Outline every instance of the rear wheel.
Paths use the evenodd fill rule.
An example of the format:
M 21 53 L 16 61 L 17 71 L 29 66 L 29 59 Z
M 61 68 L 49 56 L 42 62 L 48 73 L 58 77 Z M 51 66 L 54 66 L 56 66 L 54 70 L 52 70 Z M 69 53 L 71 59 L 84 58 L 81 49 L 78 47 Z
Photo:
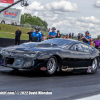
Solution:
M 52 56 L 52 58 L 51 56 L 47 62 L 47 66 L 46 73 L 48 75 L 52 75 L 56 72 L 57 66 L 57 61 L 56 57 Z

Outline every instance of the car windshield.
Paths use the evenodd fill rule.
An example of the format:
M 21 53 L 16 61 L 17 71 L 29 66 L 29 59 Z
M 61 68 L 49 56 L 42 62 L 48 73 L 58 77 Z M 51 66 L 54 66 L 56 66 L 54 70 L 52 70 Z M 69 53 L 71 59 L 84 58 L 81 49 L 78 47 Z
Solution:
M 19 46 L 31 47 L 29 46 L 35 46 L 36 44 L 31 42 L 29 43 L 24 43 Z
M 59 47 L 64 48 L 73 42 L 73 41 L 65 39 L 48 39 L 50 40 L 46 40 L 41 43 L 53 43 L 58 45 Z

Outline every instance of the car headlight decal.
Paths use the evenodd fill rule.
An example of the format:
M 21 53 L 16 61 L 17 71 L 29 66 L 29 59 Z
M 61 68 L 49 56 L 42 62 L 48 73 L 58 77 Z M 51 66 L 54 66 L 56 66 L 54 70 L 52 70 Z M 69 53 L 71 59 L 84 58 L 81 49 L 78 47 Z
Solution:
M 29 57 L 35 57 L 36 54 L 24 54 L 24 56 Z
M 25 61 L 24 68 L 30 67 L 32 65 L 32 61 L 27 61 L 26 63 Z

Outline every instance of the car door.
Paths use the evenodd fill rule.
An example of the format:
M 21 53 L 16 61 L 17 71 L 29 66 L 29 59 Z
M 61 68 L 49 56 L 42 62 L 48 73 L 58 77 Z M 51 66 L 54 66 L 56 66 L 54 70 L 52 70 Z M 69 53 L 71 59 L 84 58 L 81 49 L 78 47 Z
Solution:
M 69 66 L 70 67 L 88 67 L 90 63 L 90 59 L 91 55 L 90 54 L 88 45 L 83 44 L 79 43 L 78 44 L 74 44 L 70 49 L 71 53 L 71 60 Z
M 66 49 L 66 46 L 65 48 L 61 50 L 62 60 L 62 65 L 64 66 L 68 66 L 69 64 L 70 59 L 71 55 L 70 50 Z

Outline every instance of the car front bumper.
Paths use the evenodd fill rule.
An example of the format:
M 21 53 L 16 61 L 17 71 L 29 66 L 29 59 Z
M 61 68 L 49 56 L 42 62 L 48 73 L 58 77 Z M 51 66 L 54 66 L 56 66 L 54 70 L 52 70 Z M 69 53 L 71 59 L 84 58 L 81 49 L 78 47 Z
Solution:
M 26 58 L 14 57 L 7 58 L 9 57 L 7 57 L 4 57 L 0 58 L 1 67 L 2 66 L 4 66 L 17 69 L 23 69 L 32 68 L 30 67 L 34 66 L 34 60 L 30 58 Z

